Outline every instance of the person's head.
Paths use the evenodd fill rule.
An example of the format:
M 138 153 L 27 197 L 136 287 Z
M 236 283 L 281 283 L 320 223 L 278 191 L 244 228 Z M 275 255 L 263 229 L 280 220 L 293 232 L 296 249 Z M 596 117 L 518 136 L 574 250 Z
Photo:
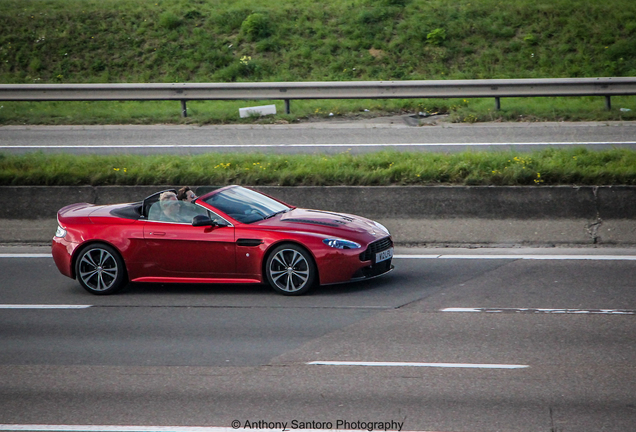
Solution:
M 160 204 L 163 211 L 166 215 L 171 216 L 177 214 L 179 210 L 179 203 L 176 194 L 173 192 L 164 192 L 160 194 L 159 200 Z
M 196 194 L 193 192 L 189 186 L 186 186 L 181 188 L 178 192 L 177 196 L 178 200 L 180 200 L 190 202 L 197 198 Z

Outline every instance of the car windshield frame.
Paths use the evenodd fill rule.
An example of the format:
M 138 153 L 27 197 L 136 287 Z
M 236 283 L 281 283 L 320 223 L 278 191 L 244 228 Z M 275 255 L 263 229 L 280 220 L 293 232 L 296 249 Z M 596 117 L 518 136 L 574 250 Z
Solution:
M 293 208 L 272 198 L 253 190 L 239 186 L 236 186 L 221 190 L 214 194 L 201 200 L 239 222 L 244 224 L 248 224 L 267 219 L 277 214 L 289 211 Z

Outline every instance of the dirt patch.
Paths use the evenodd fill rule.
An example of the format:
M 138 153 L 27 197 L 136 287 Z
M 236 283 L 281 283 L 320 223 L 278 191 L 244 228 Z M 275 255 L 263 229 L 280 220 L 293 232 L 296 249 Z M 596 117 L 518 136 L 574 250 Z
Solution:
M 372 48 L 368 50 L 369 54 L 375 58 L 379 59 L 387 55 L 385 51 Z

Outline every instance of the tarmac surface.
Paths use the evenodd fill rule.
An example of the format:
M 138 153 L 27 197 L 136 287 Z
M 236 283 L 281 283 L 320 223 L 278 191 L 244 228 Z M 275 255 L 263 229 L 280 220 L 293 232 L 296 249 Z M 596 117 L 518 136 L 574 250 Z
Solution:
M 180 430 L 195 426 L 223 432 L 237 420 L 242 431 L 247 423 L 263 421 L 261 429 L 278 430 L 276 424 L 305 422 L 307 429 L 334 429 L 338 421 L 402 423 L 401 430 L 458 432 L 515 431 L 627 431 L 636 423 L 636 298 L 634 249 L 599 248 L 433 249 L 397 248 L 394 272 L 369 282 L 323 287 L 304 297 L 283 297 L 262 286 L 136 284 L 115 296 L 92 296 L 80 288 L 77 282 L 60 275 L 44 247 L 0 247 L 0 272 L 3 276 L 0 304 L 0 423 L 4 430 L 25 430 L 22 425 L 44 425 L 50 430 L 67 430 L 75 424 L 82 430 Z
M 382 150 L 453 152 L 469 150 L 490 151 L 510 150 L 525 152 L 541 149 L 580 146 L 592 149 L 604 149 L 616 147 L 636 148 L 636 122 L 527 122 L 458 124 L 437 120 L 421 120 L 421 126 L 415 126 L 411 116 L 395 116 L 353 121 L 334 120 L 293 124 L 196 126 L 190 125 L 138 125 L 70 126 L 0 126 L 0 152 L 21 153 L 36 151 L 81 154 L 155 154 L 159 153 L 192 154 L 215 152 L 307 153 L 358 153 Z

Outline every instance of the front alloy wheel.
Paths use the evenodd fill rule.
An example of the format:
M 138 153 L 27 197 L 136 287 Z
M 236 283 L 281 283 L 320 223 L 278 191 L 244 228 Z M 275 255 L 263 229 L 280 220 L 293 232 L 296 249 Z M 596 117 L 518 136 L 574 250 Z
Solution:
M 267 278 L 271 286 L 277 291 L 285 295 L 300 295 L 306 293 L 314 285 L 316 278 L 316 270 L 312 258 L 307 251 L 300 247 L 292 244 L 287 244 L 275 248 L 269 256 L 266 265 Z
M 87 247 L 80 252 L 76 264 L 76 274 L 81 286 L 91 293 L 100 295 L 113 293 L 120 289 L 125 284 L 125 269 L 124 264 L 118 253 L 110 246 L 102 244 L 94 244 Z

